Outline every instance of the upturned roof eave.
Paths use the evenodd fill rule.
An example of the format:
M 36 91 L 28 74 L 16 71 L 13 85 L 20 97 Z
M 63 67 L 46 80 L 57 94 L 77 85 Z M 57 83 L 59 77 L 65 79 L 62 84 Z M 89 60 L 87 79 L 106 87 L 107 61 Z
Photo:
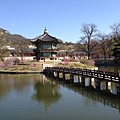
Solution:
M 31 40 L 32 43 L 34 43 L 38 41 L 38 40 L 44 42 L 54 42 L 63 43 L 62 40 L 52 36 L 47 33 L 43 33 L 45 34 L 39 36 L 36 38 Z M 45 37 L 51 38 L 47 40 L 48 39 L 44 40 Z M 54 40 L 49 40 L 52 39 Z

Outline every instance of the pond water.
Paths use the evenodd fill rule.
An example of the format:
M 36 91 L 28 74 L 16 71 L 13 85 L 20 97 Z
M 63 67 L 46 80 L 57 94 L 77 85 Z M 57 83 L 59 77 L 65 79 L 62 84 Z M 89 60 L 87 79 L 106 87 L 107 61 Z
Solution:
M 39 75 L 10 75 L 0 74 L 0 120 L 119 120 L 120 118 L 120 100 L 118 99 L 114 99 L 107 96 L 101 95 L 95 92 L 88 90 L 84 88 L 78 87 L 59 81 L 51 79 L 48 78 L 41 74 Z

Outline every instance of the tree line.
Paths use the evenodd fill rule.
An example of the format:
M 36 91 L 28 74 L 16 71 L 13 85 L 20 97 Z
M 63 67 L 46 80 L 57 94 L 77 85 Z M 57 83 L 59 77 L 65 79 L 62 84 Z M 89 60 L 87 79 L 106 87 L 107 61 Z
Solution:
M 116 60 L 120 60 L 120 23 L 114 23 L 114 24 L 110 26 L 111 30 L 111 33 L 107 34 L 99 32 L 96 25 L 92 23 L 89 24 L 83 23 L 80 30 L 83 36 L 81 36 L 79 41 L 77 43 L 67 42 L 66 42 L 61 45 L 56 46 L 60 49 L 66 50 L 67 51 L 71 51 L 71 50 L 79 52 L 86 52 L 89 60 L 90 58 L 91 60 L 91 54 L 96 53 L 99 60 L 100 56 L 104 56 L 105 61 L 107 58 L 107 57 L 111 58 L 111 56 L 114 56 Z M 0 60 L 4 61 L 4 58 L 8 56 L 9 56 L 10 52 L 5 46 L 9 45 L 10 46 L 15 48 L 15 50 L 13 54 L 19 56 L 23 56 L 24 50 L 27 49 L 28 49 L 28 47 L 31 43 L 29 39 L 27 39 L 20 35 L 15 34 L 13 35 L 11 34 L 7 31 L 3 29 L 0 29 Z
M 86 24 L 84 23 L 81 28 L 80 30 L 83 35 L 80 39 L 77 44 L 77 51 L 83 51 L 87 53 L 88 59 L 91 59 L 91 53 L 97 53 L 98 55 L 98 57 L 103 55 L 105 60 L 108 56 L 109 58 L 114 55 L 115 59 L 120 59 L 120 23 L 114 23 L 114 24 L 110 26 L 111 30 L 111 33 L 107 34 L 99 32 L 99 30 L 98 30 L 96 25 L 91 23 L 90 24 Z

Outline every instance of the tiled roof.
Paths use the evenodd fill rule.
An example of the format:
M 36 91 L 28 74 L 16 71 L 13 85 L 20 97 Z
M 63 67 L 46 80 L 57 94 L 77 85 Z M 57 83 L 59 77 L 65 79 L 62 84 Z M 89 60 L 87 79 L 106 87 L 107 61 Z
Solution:
M 35 42 L 43 41 L 44 42 L 54 42 L 52 41 L 60 43 L 63 41 L 59 39 L 48 34 L 48 32 L 46 28 L 45 29 L 44 34 L 39 36 L 39 37 L 36 38 L 30 41 L 34 43 Z

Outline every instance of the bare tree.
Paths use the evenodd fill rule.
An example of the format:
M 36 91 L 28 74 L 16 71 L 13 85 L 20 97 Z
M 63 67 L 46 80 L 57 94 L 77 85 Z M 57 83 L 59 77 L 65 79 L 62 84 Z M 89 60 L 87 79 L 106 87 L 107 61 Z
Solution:
M 112 39 L 109 35 L 104 34 L 100 34 L 99 37 L 100 39 L 98 43 L 99 45 L 99 50 L 100 48 L 99 52 L 103 54 L 104 56 L 105 61 L 108 55 L 109 57 L 109 59 L 112 54 L 112 51 L 111 50 L 113 46 L 113 42 L 114 43 Z
M 85 49 L 84 49 L 88 56 L 88 59 L 90 59 L 90 55 L 93 49 L 96 45 L 95 38 L 97 35 L 97 30 L 98 32 L 97 27 L 96 25 L 91 23 L 92 24 L 85 24 L 85 22 L 82 26 L 81 31 L 84 35 L 83 38 L 82 36 L 80 41 L 82 45 L 83 44 Z
M 115 41 L 115 42 L 119 42 L 120 38 L 120 23 L 115 23 L 111 26 L 110 27 L 112 30 L 113 37 Z

